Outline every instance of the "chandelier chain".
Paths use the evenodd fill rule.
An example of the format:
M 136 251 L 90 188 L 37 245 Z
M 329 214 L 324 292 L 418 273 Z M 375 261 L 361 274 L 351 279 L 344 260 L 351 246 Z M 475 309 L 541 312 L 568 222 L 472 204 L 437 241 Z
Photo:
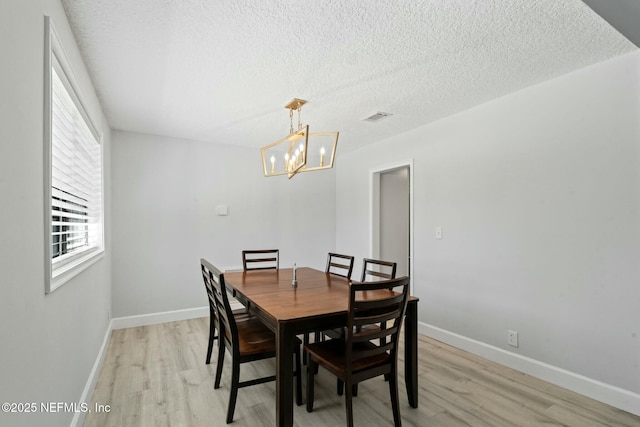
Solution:
M 303 125 L 302 127 L 301 113 L 302 105 L 303 104 L 299 103 L 295 105 L 294 105 L 289 108 L 290 128 L 290 134 L 294 134 L 293 120 L 294 110 L 296 110 L 298 114 L 298 132 L 302 130 Z
M 290 135 L 294 133 L 293 122 L 293 108 L 292 108 L 288 111 L 290 111 L 290 115 L 289 113 L 290 119 Z

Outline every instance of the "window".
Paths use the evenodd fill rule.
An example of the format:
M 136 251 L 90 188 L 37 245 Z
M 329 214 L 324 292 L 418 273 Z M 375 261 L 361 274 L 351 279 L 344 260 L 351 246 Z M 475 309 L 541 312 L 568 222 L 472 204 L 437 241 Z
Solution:
M 45 21 L 46 46 L 45 75 L 45 227 L 47 245 L 46 256 L 46 292 L 53 291 L 97 260 L 103 253 L 102 149 L 100 142 L 101 138 L 85 108 L 66 56 L 48 16 Z

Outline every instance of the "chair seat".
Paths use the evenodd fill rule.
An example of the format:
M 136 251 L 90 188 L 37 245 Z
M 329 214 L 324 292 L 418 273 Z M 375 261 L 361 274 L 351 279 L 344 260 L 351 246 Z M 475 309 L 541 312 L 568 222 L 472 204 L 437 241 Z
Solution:
M 345 358 L 345 341 L 341 339 L 332 339 L 330 340 L 322 341 L 305 345 L 304 350 L 312 357 L 317 360 L 324 366 L 334 373 L 343 373 L 346 371 Z M 389 354 L 386 353 L 353 361 L 352 372 L 357 372 L 363 370 L 372 368 L 378 365 L 383 365 L 389 361 Z M 364 342 L 353 346 L 354 351 L 366 350 L 376 348 L 375 344 L 368 342 Z
M 336 339 L 345 339 L 345 329 L 343 326 L 342 328 L 338 328 L 322 331 L 323 334 L 331 338 Z M 365 325 L 359 330 L 364 331 L 369 331 L 380 330 L 380 327 L 376 325 Z
M 276 350 L 276 343 L 275 334 L 269 329 L 258 319 L 254 317 L 249 317 L 237 322 L 238 333 L 239 337 L 238 343 L 241 357 L 257 354 L 273 353 L 274 357 Z M 301 341 L 296 338 L 294 345 L 300 345 Z
M 242 309 L 237 309 L 232 311 L 233 315 L 237 322 L 243 321 L 249 319 L 253 317 L 250 312 L 248 312 L 246 308 L 240 308 Z

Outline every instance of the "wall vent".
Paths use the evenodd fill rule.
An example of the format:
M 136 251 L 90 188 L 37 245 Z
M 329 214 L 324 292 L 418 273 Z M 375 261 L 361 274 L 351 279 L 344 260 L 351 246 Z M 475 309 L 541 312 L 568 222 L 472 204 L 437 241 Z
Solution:
M 393 114 L 382 112 L 378 112 L 364 119 L 363 120 L 363 121 L 372 122 L 377 122 L 386 118 L 392 115 Z

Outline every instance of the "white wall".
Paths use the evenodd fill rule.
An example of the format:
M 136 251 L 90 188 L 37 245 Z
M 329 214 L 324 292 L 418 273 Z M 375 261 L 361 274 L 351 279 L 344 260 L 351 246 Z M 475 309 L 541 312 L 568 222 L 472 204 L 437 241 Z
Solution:
M 523 356 L 635 393 L 636 406 L 640 389 L 640 53 L 636 52 L 532 87 L 344 156 L 341 163 L 351 166 L 337 170 L 337 250 L 361 257 L 367 255 L 369 234 L 369 171 L 389 163 L 414 158 L 415 271 L 413 279 L 416 295 L 420 297 L 420 322 L 503 351 Z M 519 331 L 520 348 L 507 346 L 507 329 Z M 435 240 L 435 226 L 443 226 L 443 240 Z
M 61 5 L 55 0 L 2 0 L 0 4 L 0 172 L 0 222 L 4 225 L 0 243 L 0 402 L 78 402 L 107 332 L 110 303 L 110 215 L 109 158 L 110 134 L 88 76 L 83 66 Z M 44 274 L 45 254 L 43 183 L 44 164 L 43 149 L 44 14 L 51 16 L 73 67 L 90 114 L 105 134 L 106 257 L 51 294 L 45 295 Z M 75 414 L 71 412 L 49 414 L 41 413 L 38 406 L 38 414 L 8 414 L 0 411 L 0 426 L 68 426 Z
M 280 248 L 280 267 L 291 267 L 293 263 L 324 269 L 327 252 L 335 250 L 335 170 L 299 174 L 289 180 L 284 176 L 268 178 L 262 176 L 260 150 L 212 143 L 197 142 L 124 132 L 114 132 L 113 137 L 113 309 L 113 317 L 138 315 L 207 306 L 207 301 L 198 261 L 202 256 L 221 268 L 241 267 L 241 250 L 255 248 Z M 216 216 L 217 205 L 228 205 L 228 216 Z

